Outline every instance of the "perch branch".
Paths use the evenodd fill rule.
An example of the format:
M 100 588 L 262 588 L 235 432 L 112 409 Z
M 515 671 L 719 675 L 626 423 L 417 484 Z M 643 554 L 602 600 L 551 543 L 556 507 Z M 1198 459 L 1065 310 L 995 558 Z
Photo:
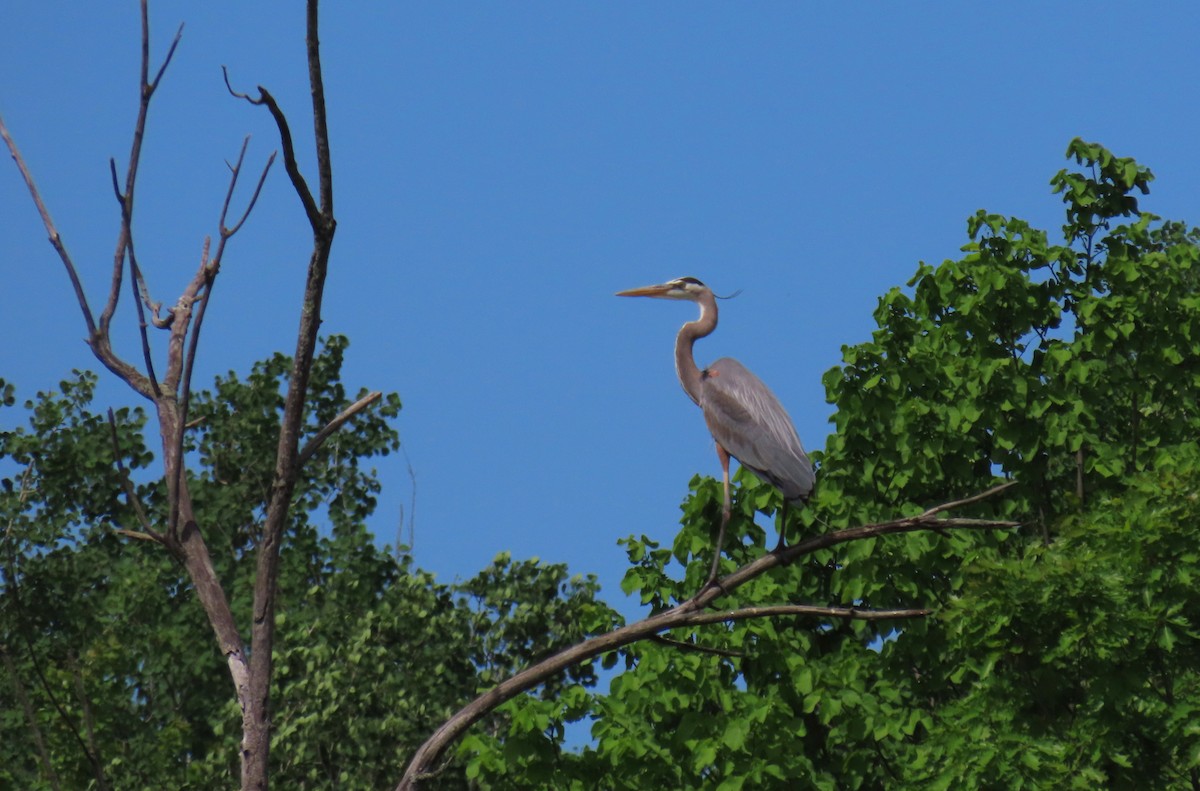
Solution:
M 934 507 L 917 516 L 840 530 L 812 537 L 789 547 L 777 549 L 760 557 L 723 578 L 702 588 L 697 594 L 675 606 L 568 648 L 519 672 L 473 700 L 445 721 L 412 756 L 396 791 L 414 790 L 445 749 L 477 721 L 506 701 L 543 683 L 569 667 L 596 656 L 654 636 L 676 627 L 746 618 L 790 614 L 879 620 L 924 615 L 928 610 L 871 611 L 848 608 L 795 605 L 710 612 L 705 610 L 713 601 L 773 568 L 791 562 L 797 558 L 837 544 L 895 533 L 948 529 L 1002 529 L 1020 526 L 1012 521 L 969 519 L 939 519 L 937 515 L 953 507 L 973 503 L 1007 490 L 1014 483 L 1007 483 L 971 497 Z
M 681 621 L 681 625 L 700 625 L 749 619 L 777 617 L 790 615 L 873 621 L 892 620 L 926 616 L 932 612 L 928 609 L 920 608 L 879 610 L 867 608 L 802 605 L 776 605 L 772 606 L 750 607 L 720 611 L 708 611 L 695 613 Z

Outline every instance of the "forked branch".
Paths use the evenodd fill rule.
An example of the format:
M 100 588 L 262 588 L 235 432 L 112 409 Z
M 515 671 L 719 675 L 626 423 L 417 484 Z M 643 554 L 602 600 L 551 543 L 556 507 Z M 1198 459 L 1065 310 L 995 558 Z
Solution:
M 925 609 L 895 610 L 874 610 L 849 607 L 827 607 L 792 604 L 713 611 L 705 609 L 715 600 L 771 569 L 791 562 L 800 557 L 837 544 L 896 533 L 956 529 L 1004 529 L 1020 526 L 1015 522 L 998 520 L 938 518 L 940 513 L 991 497 L 1010 488 L 1016 482 L 1009 482 L 968 498 L 936 506 L 917 516 L 840 530 L 812 537 L 792 546 L 769 552 L 714 583 L 707 585 L 691 598 L 673 607 L 568 648 L 516 674 L 469 703 L 445 721 L 411 758 L 397 791 L 411 791 L 427 778 L 446 748 L 460 737 L 470 726 L 505 702 L 543 683 L 571 666 L 645 639 L 653 639 L 671 629 L 717 622 L 796 615 L 846 619 L 880 620 L 923 616 L 930 612 Z
M 325 285 L 336 226 L 333 210 L 331 165 L 319 47 L 318 0 L 307 0 L 305 38 L 314 123 L 314 140 L 318 177 L 319 206 L 297 166 L 291 132 L 286 119 L 271 94 L 261 87 L 259 104 L 266 105 L 278 127 L 287 172 L 312 228 L 313 243 L 308 266 L 296 346 L 289 375 L 276 454 L 276 462 L 261 537 L 257 548 L 248 696 L 243 710 L 242 779 L 244 788 L 266 788 L 270 745 L 269 705 L 271 690 L 273 643 L 281 548 L 301 462 L 300 442 L 314 355 L 321 321 Z
M 183 25 L 180 25 L 154 78 L 150 80 L 150 30 L 147 0 L 140 0 L 141 33 L 140 84 L 138 114 L 135 123 L 124 187 L 119 196 L 122 219 L 113 261 L 113 269 L 109 296 L 99 321 L 100 334 L 107 344 L 109 326 L 118 303 L 123 276 L 124 263 L 132 237 L 132 224 L 135 189 L 150 102 L 167 68 L 182 37 Z

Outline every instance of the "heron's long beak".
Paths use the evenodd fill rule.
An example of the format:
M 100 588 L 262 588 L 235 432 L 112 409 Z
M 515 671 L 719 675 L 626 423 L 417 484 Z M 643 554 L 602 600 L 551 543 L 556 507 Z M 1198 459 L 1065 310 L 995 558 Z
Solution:
M 632 297 L 664 297 L 674 288 L 669 284 L 659 284 L 657 285 L 647 286 L 616 292 L 615 296 Z

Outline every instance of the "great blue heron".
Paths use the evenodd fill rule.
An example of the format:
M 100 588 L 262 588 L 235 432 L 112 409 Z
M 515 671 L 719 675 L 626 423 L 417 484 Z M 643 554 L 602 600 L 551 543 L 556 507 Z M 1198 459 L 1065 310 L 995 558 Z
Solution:
M 677 374 L 686 393 L 701 408 L 716 445 L 723 472 L 724 506 L 709 583 L 715 580 L 726 528 L 731 516 L 729 462 L 730 456 L 780 490 L 785 500 L 777 549 L 783 547 L 787 503 L 802 505 L 810 495 L 814 484 L 813 468 L 789 416 L 777 398 L 763 382 L 739 362 L 731 358 L 720 358 L 703 371 L 696 365 L 693 355 L 693 342 L 712 333 L 719 322 L 716 299 L 712 290 L 696 278 L 684 277 L 661 284 L 618 292 L 617 296 L 638 296 L 693 301 L 700 306 L 700 318 L 683 325 L 677 335 L 675 353 Z

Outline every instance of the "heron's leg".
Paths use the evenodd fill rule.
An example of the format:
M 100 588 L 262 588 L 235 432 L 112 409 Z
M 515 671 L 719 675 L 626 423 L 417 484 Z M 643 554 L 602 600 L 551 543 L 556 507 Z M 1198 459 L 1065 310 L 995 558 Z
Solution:
M 716 544 L 714 550 L 714 557 L 709 577 L 706 586 L 711 584 L 718 578 L 719 562 L 727 526 L 731 517 L 731 503 L 729 469 L 730 454 L 718 443 L 716 449 L 721 463 L 723 474 L 724 501 L 721 521 Z
M 784 500 L 782 505 L 780 522 L 779 527 L 779 540 L 774 550 L 776 553 L 786 547 L 786 522 L 788 510 L 788 501 Z

